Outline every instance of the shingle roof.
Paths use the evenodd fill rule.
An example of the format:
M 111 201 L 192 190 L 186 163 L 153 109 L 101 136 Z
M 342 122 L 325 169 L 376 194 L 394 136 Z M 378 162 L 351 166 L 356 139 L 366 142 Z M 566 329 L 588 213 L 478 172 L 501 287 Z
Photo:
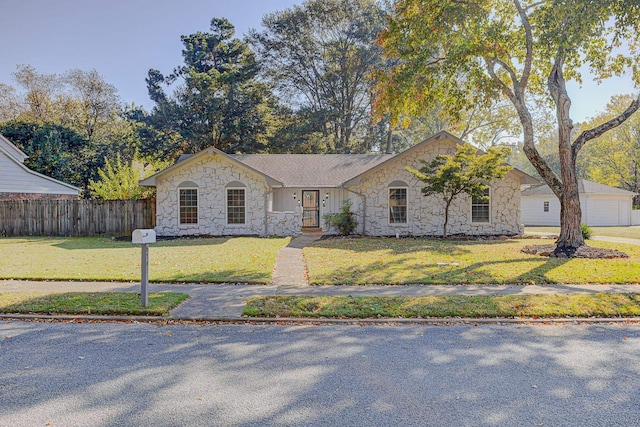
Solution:
M 605 185 L 585 180 L 578 180 L 578 184 L 579 194 L 615 194 L 634 195 L 637 193 Z M 539 186 L 530 188 L 522 192 L 522 196 L 552 196 L 554 194 L 548 185 L 541 185 Z
M 395 156 L 391 155 L 343 154 L 244 154 L 229 156 L 255 169 L 282 182 L 287 187 L 337 187 L 348 180 Z

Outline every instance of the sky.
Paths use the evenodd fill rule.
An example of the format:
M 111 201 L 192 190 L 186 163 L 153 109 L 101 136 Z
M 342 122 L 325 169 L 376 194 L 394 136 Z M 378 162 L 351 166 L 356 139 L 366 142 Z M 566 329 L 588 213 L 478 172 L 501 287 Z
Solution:
M 154 106 L 148 97 L 145 80 L 149 69 L 154 68 L 166 75 L 182 62 L 180 36 L 208 30 L 212 17 L 226 17 L 236 28 L 236 36 L 240 37 L 251 28 L 260 29 L 262 17 L 266 14 L 290 8 L 295 4 L 301 4 L 303 0 L 0 0 L 0 83 L 15 85 L 12 74 L 20 64 L 31 65 L 40 73 L 61 73 L 73 69 L 89 70 L 94 69 L 117 88 L 123 103 L 141 105 L 149 110 Z M 630 77 L 618 78 L 597 86 L 589 76 L 585 76 L 582 88 L 569 81 L 568 88 L 572 103 L 571 115 L 575 121 L 583 121 L 600 113 L 614 94 L 633 93 L 634 89 Z

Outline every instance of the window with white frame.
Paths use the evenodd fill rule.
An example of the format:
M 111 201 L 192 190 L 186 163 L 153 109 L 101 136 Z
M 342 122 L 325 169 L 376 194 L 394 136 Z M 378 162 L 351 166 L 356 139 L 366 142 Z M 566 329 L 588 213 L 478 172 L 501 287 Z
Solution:
M 245 224 L 246 219 L 245 200 L 245 188 L 227 188 L 227 224 Z
M 482 223 L 486 223 L 490 222 L 490 191 L 488 186 L 484 192 L 483 192 L 481 197 L 472 197 L 472 222 Z
M 179 220 L 180 224 L 198 224 L 198 192 L 197 188 L 179 188 Z
M 389 206 L 389 223 L 394 224 L 402 224 L 407 223 L 407 187 L 399 188 L 389 187 L 389 198 L 388 202 Z
M 543 212 L 549 212 L 549 201 L 543 201 Z

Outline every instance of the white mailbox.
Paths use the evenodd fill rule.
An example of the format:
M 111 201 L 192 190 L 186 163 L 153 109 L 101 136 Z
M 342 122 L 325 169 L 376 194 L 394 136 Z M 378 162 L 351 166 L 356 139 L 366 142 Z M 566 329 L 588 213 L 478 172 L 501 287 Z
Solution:
M 135 229 L 132 234 L 132 244 L 141 244 L 156 243 L 156 232 L 152 229 Z

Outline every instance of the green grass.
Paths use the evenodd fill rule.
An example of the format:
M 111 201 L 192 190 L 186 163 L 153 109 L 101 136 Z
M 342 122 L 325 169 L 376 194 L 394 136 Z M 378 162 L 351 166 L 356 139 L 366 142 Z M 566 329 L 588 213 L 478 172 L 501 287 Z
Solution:
M 435 318 L 457 317 L 480 318 L 504 318 L 521 317 L 544 318 L 571 317 L 632 317 L 640 315 L 640 301 L 636 299 L 636 295 L 626 294 L 581 294 L 579 295 L 519 295 L 497 296 L 434 296 L 422 297 L 394 296 L 363 297 L 341 296 L 314 297 L 298 296 L 267 296 L 251 298 L 243 311 L 243 315 L 253 317 L 363 318 Z
M 149 293 L 148 298 L 148 307 L 142 307 L 139 295 L 135 293 L 113 292 L 80 292 L 56 294 L 47 294 L 31 292 L 0 292 L 0 313 L 23 314 L 83 314 L 106 315 L 136 315 L 167 316 L 171 310 L 189 297 L 186 293 Z
M 116 241 L 106 238 L 58 238 L 35 237 L 31 238 L 0 238 L 0 278 L 10 279 L 58 280 L 127 281 L 140 280 L 140 264 L 141 252 L 140 245 Z M 149 280 L 155 282 L 233 282 L 270 283 L 277 250 L 289 242 L 289 238 L 239 238 L 208 238 L 168 240 L 149 245 Z
M 616 237 L 634 239 L 640 239 L 640 226 L 620 227 L 599 227 L 589 226 L 592 231 L 592 236 L 599 236 Z M 534 232 L 539 233 L 547 233 L 551 235 L 558 235 L 560 231 L 560 227 L 533 227 L 527 226 L 525 229 L 525 234 Z
M 550 240 L 520 239 L 485 241 L 448 241 L 436 239 L 353 238 L 343 239 L 338 238 L 318 241 L 304 249 L 311 284 L 512 284 L 585 283 L 640 283 L 640 246 L 590 240 L 589 245 L 622 250 L 631 257 L 624 259 L 559 259 L 521 253 L 522 247 L 535 244 L 551 244 Z

